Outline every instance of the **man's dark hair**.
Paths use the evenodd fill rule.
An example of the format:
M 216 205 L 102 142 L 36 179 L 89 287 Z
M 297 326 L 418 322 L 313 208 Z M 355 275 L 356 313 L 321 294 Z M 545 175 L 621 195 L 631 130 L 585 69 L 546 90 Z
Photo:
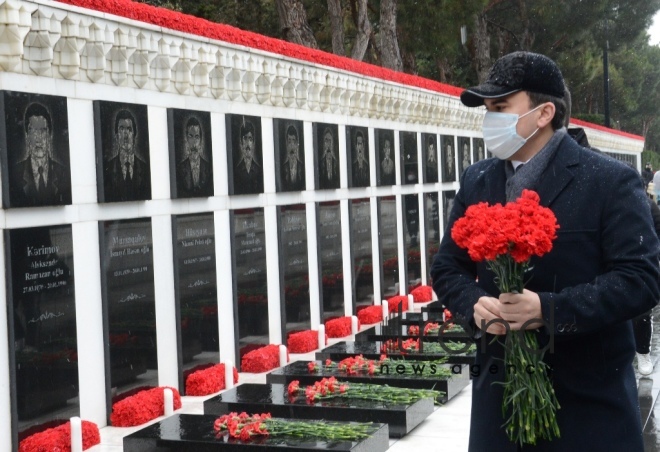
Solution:
M 555 114 L 551 122 L 552 130 L 557 130 L 563 127 L 567 111 L 567 107 L 566 103 L 563 99 L 550 95 L 533 92 L 527 92 L 530 99 L 530 107 L 536 107 L 544 103 L 550 102 L 554 104 L 555 108 Z
M 202 129 L 201 124 L 197 118 L 193 116 L 192 116 L 187 120 L 185 128 L 186 134 L 189 129 L 189 128 L 194 126 L 198 126 L 201 132 Z
M 255 129 L 253 124 L 249 121 L 247 121 L 243 120 L 243 121 L 240 128 L 240 138 L 243 139 L 248 133 L 252 133 L 253 139 L 256 138 Z
M 289 125 L 287 128 L 287 132 L 286 135 L 288 140 L 288 136 L 295 136 L 297 142 L 298 140 L 299 142 L 298 131 L 293 125 Z
M 130 120 L 132 125 L 134 136 L 138 135 L 137 134 L 137 126 L 135 118 L 129 110 L 123 109 L 119 110 L 115 118 L 114 131 L 116 135 L 118 132 L 119 122 L 122 120 Z
M 356 145 L 357 143 L 357 138 L 360 137 L 362 138 L 364 144 L 364 136 L 362 131 L 358 130 L 357 132 L 356 130 L 356 136 L 355 134 L 356 141 Z
M 50 133 L 52 130 L 51 117 L 49 112 L 47 108 L 43 105 L 36 102 L 32 102 L 26 109 L 24 116 L 24 129 L 26 134 L 28 131 L 30 118 L 39 116 L 44 117 L 47 123 L 47 127 Z

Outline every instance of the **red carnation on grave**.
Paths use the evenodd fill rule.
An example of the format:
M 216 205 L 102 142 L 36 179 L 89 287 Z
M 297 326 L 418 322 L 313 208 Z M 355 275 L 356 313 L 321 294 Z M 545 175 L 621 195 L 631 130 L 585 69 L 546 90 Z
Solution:
M 271 344 L 252 351 L 244 355 L 241 361 L 241 371 L 249 373 L 262 373 L 280 367 L 279 352 L 279 346 L 277 345 Z
M 333 338 L 339 338 L 348 336 L 352 334 L 352 318 L 347 316 L 330 320 L 325 322 L 325 329 L 328 337 Z M 360 327 L 360 322 L 358 318 L 358 331 Z
M 226 388 L 225 377 L 225 363 L 220 363 L 211 367 L 194 372 L 189 375 L 186 380 L 185 394 L 189 396 L 202 396 L 212 394 L 220 391 Z M 233 374 L 234 384 L 238 383 L 239 379 L 237 369 L 233 366 Z
M 300 332 L 292 333 L 288 336 L 287 344 L 288 350 L 291 353 L 307 353 L 317 349 L 318 347 L 318 330 L 308 330 Z M 326 334 L 325 340 L 326 346 L 328 337 Z
M 382 321 L 383 319 L 382 307 L 379 305 L 375 305 L 360 309 L 357 314 L 358 319 L 360 324 L 372 324 L 377 323 Z
M 391 297 L 387 300 L 388 306 L 388 310 L 389 314 L 398 312 L 398 306 L 402 304 L 401 310 L 405 313 L 408 309 L 408 297 L 405 295 L 400 295 Z
M 30 452 L 67 451 L 71 451 L 71 425 L 69 421 L 56 427 L 47 429 L 29 436 L 21 441 L 19 445 L 19 452 Z M 83 451 L 101 443 L 100 435 L 98 427 L 95 423 L 82 420 L 82 429 Z
M 173 393 L 174 409 L 178 409 L 182 406 L 180 394 L 177 389 L 169 387 L 159 387 L 141 391 L 136 394 L 121 400 L 115 403 L 112 408 L 112 413 L 110 417 L 111 425 L 117 427 L 129 427 L 143 424 L 160 416 L 164 416 L 164 398 L 163 391 L 167 388 L 171 389 Z
M 415 303 L 424 303 L 432 301 L 433 295 L 433 291 L 431 286 L 425 285 L 420 285 L 411 291 L 412 296 L 413 294 L 413 299 Z

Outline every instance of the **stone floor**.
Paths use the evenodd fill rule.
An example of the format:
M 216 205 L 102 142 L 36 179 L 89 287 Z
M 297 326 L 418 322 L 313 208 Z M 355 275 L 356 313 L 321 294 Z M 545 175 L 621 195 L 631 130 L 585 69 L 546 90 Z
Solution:
M 468 444 L 471 403 L 471 386 L 468 386 L 459 394 L 443 406 L 437 408 L 431 415 L 409 434 L 398 440 L 390 439 L 389 451 L 400 452 L 423 451 L 427 452 L 440 451 L 466 451 Z M 646 452 L 660 452 L 660 404 L 656 404 L 660 390 L 660 366 L 657 362 L 660 352 L 660 306 L 654 314 L 654 333 L 652 343 L 652 355 L 656 364 L 655 372 L 647 377 L 638 378 L 638 385 L 642 422 L 644 426 L 644 439 Z M 131 428 L 118 428 L 108 427 L 101 429 L 102 444 L 87 450 L 93 452 L 123 452 L 122 441 L 124 436 L 145 426 Z M 183 397 L 183 408 L 176 412 L 195 414 L 203 414 L 203 401 L 210 397 Z M 240 374 L 239 381 L 243 383 L 265 383 L 266 379 L 265 374 Z M 292 360 L 312 360 L 315 353 L 302 355 L 291 355 Z M 340 340 L 352 340 L 351 337 Z M 339 340 L 331 340 L 332 344 Z

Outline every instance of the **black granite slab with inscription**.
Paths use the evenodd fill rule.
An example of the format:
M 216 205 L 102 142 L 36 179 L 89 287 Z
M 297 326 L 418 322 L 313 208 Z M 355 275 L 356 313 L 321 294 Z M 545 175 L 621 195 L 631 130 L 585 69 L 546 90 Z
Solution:
M 401 178 L 401 185 L 414 184 L 419 183 L 418 155 L 417 142 L 417 133 L 413 132 L 405 132 L 401 131 L 399 137 L 400 135 Z
M 425 248 L 427 259 L 427 274 L 429 273 L 433 263 L 434 257 L 439 248 L 440 236 L 440 216 L 439 197 L 437 192 L 433 193 L 428 193 L 424 194 L 425 224 L 426 241 Z M 429 281 L 428 284 L 431 285 L 433 281 Z
M 6 261 L 8 330 L 11 393 L 12 432 L 15 440 L 18 433 L 45 422 L 77 415 L 79 409 L 77 343 L 72 230 L 70 225 L 54 226 L 4 230 Z
M 420 228 L 419 199 L 417 194 L 411 194 L 403 196 L 404 218 L 405 216 L 404 229 L 404 252 L 406 256 L 406 261 L 405 266 L 407 287 L 408 293 L 410 288 L 415 286 L 421 282 L 421 264 L 420 241 Z
M 217 284 L 214 217 L 213 213 L 172 216 L 173 234 L 175 289 L 177 324 L 179 379 L 179 391 L 185 394 L 185 373 L 197 367 L 219 363 L 219 342 Z
M 389 446 L 388 431 L 387 424 L 378 423 L 373 425 L 369 432 L 370 436 L 361 440 L 350 441 L 346 440 L 315 440 L 311 438 L 301 438 L 290 436 L 277 436 L 259 437 L 246 442 L 231 438 L 227 433 L 219 434 L 214 431 L 214 423 L 218 416 L 211 415 L 174 414 L 174 415 L 142 429 L 123 438 L 123 452 L 205 452 L 220 451 L 239 452 L 272 451 L 285 452 L 291 450 L 309 452 L 321 450 L 360 452 L 378 452 L 387 450 Z
M 147 384 L 157 385 L 157 351 L 152 229 L 150 217 L 137 219 L 100 222 L 102 296 L 104 311 L 105 333 L 105 342 L 108 346 L 106 357 L 106 388 L 108 400 L 108 415 L 112 406 L 110 396 L 115 393 L 120 394 L 134 387 Z
M 375 135 L 375 144 L 378 163 L 376 167 L 377 181 L 377 186 L 385 186 L 394 185 L 396 182 L 396 163 L 394 151 L 394 132 L 391 130 L 376 129 L 374 133 Z
M 287 390 L 287 385 L 275 384 L 242 384 L 204 402 L 204 413 L 218 415 L 234 412 L 269 412 L 272 416 L 299 419 L 323 419 L 333 421 L 372 422 L 389 424 L 389 437 L 399 438 L 408 433 L 433 412 L 434 402 L 432 398 L 425 398 L 409 405 L 397 405 L 365 400 L 338 398 L 309 404 L 303 396 L 290 400 Z
M 237 114 L 227 114 L 225 118 L 226 128 L 227 160 L 228 170 L 228 191 L 230 195 L 254 194 L 263 193 L 264 187 L 264 172 L 273 169 L 263 167 L 261 118 Z
M 360 342 L 354 341 L 342 341 L 329 346 L 320 351 L 316 352 L 315 358 L 323 362 L 327 359 L 335 361 L 340 361 L 346 358 L 361 355 L 366 359 L 379 359 L 382 354 L 381 346 L 383 341 Z M 447 358 L 447 363 L 452 364 L 470 364 L 474 363 L 476 355 L 472 352 L 467 354 L 463 353 L 430 353 L 426 351 L 419 353 L 406 352 L 405 354 L 396 352 L 388 351 L 387 356 L 391 359 L 404 359 L 410 361 L 422 361 L 433 360 L 441 358 Z
M 309 361 L 296 361 L 286 366 L 274 370 L 266 375 L 266 383 L 287 385 L 292 381 L 297 380 L 302 385 L 311 385 L 323 378 L 334 377 L 338 380 L 356 383 L 373 384 L 379 384 L 402 388 L 434 390 L 443 392 L 436 400 L 440 403 L 445 403 L 459 393 L 469 382 L 468 372 L 461 368 L 456 370 L 456 374 L 450 378 L 434 376 L 421 376 L 422 366 L 429 366 L 429 372 L 435 372 L 442 368 L 451 371 L 451 364 L 418 364 L 416 368 L 420 371 L 419 375 L 406 375 L 403 365 L 398 369 L 396 364 L 375 364 L 376 368 L 374 375 L 363 374 L 351 375 L 335 370 L 324 368 L 323 361 L 315 361 L 319 371 L 310 372 L 308 368 Z
M 247 209 L 230 211 L 230 223 L 232 242 L 232 262 L 234 291 L 234 324 L 237 365 L 240 365 L 240 358 L 246 353 L 254 349 L 269 344 L 268 305 L 266 250 L 264 212 L 263 208 Z
M 370 328 L 361 331 L 355 335 L 355 341 L 378 341 L 383 340 L 396 339 L 400 337 L 404 340 L 411 339 L 417 339 L 418 335 L 409 335 L 408 332 L 410 325 L 376 325 Z M 441 326 L 441 332 L 437 334 L 424 335 L 424 340 L 430 342 L 440 342 L 445 341 L 468 342 L 473 340 L 465 331 L 447 331 Z
M 377 200 L 378 210 L 379 226 L 378 231 L 381 261 L 382 263 L 379 269 L 380 273 L 381 287 L 380 300 L 385 299 L 399 294 L 399 275 L 398 240 L 397 219 L 396 200 L 395 196 L 382 197 Z
M 354 315 L 358 307 L 365 306 L 371 306 L 373 302 L 374 291 L 373 276 L 371 214 L 371 205 L 369 199 L 354 199 L 350 201 L 350 208 L 351 252 L 353 276 Z
M 437 136 L 433 134 L 422 133 L 422 151 L 423 173 L 423 183 L 434 183 L 438 182 L 439 161 L 438 157 Z
M 366 187 L 370 186 L 370 171 L 369 150 L 368 131 L 367 127 L 350 126 L 346 126 L 346 150 L 348 158 L 348 163 L 347 168 L 348 172 L 348 187 Z
M 323 323 L 329 319 L 344 316 L 343 258 L 342 247 L 341 214 L 340 201 L 329 201 L 316 204 L 317 213 L 318 255 L 319 275 L 321 275 L 320 290 Z

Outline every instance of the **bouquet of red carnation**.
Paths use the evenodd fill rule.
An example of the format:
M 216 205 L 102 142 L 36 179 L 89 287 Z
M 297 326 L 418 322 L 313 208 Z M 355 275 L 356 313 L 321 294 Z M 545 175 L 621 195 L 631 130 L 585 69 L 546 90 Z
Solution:
M 262 373 L 280 367 L 279 352 L 279 346 L 271 344 L 249 352 L 242 357 L 241 362 L 241 371 L 249 373 Z
M 19 452 L 64 451 L 71 451 L 71 425 L 70 421 L 56 427 L 47 429 L 29 436 L 21 441 L 19 445 Z M 82 429 L 83 450 L 86 450 L 100 443 L 100 435 L 98 427 L 95 423 L 83 420 L 81 421 Z
M 141 391 L 136 394 L 121 400 L 113 404 L 110 420 L 113 427 L 129 427 L 139 425 L 164 415 L 164 391 L 165 387 L 157 387 L 155 388 Z M 167 387 L 172 390 L 173 394 L 174 409 L 178 409 L 182 406 L 180 394 L 176 388 Z
M 382 307 L 379 305 L 375 305 L 373 306 L 369 306 L 361 309 L 357 312 L 357 316 L 360 324 L 372 324 L 377 323 L 383 320 L 383 316 Z
M 211 394 L 222 390 L 226 388 L 225 377 L 225 366 L 222 362 L 213 366 L 191 373 L 186 379 L 186 396 L 202 396 Z M 234 384 L 238 382 L 238 372 L 234 366 L 233 373 Z
M 456 221 L 451 231 L 451 237 L 459 247 L 467 249 L 469 256 L 476 262 L 486 261 L 489 267 L 496 275 L 495 281 L 501 293 L 522 293 L 524 286 L 524 274 L 529 269 L 531 256 L 543 256 L 550 251 L 559 226 L 552 211 L 539 204 L 540 198 L 536 192 L 524 189 L 520 198 L 503 206 L 499 204 L 491 206 L 481 203 L 468 207 L 463 217 Z M 552 439 L 559 436 L 559 429 L 556 420 L 556 410 L 560 408 L 552 385 L 547 373 L 547 366 L 542 360 L 542 354 L 529 352 L 539 350 L 535 333 L 528 331 L 523 334 L 511 330 L 505 337 L 505 367 L 525 368 L 531 365 L 535 372 L 507 372 L 504 384 L 503 414 L 509 416 L 504 425 L 510 439 L 521 444 L 535 444 L 538 439 Z
M 408 297 L 405 295 L 397 295 L 399 296 L 394 296 L 387 299 L 388 306 L 388 310 L 389 314 L 396 313 L 398 310 L 398 306 L 401 305 L 402 312 L 406 312 L 408 309 Z
M 301 332 L 291 333 L 288 337 L 287 343 L 288 351 L 291 353 L 308 353 L 318 348 L 318 330 L 306 330 Z M 327 344 L 327 334 L 325 338 L 326 346 Z
M 412 290 L 410 293 L 413 295 L 413 299 L 415 303 L 424 303 L 432 301 L 432 294 L 433 292 L 431 287 L 427 285 L 420 285 Z
M 333 338 L 339 338 L 348 336 L 352 334 L 352 318 L 347 316 L 325 321 L 325 329 L 328 337 Z M 358 322 L 358 330 L 360 326 L 359 319 Z

